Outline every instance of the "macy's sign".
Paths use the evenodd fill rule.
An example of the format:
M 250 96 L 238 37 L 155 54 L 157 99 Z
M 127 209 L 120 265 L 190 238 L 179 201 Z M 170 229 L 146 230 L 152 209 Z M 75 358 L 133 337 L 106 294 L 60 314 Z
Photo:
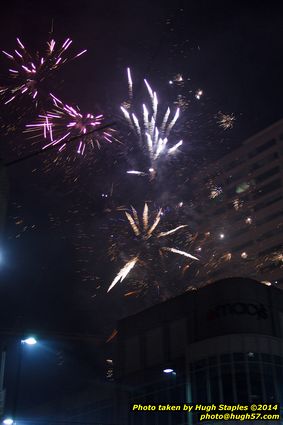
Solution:
M 244 315 L 253 316 L 259 320 L 268 318 L 268 313 L 266 308 L 263 304 L 259 303 L 248 303 L 238 302 L 236 303 L 229 303 L 217 306 L 210 310 L 207 314 L 207 319 L 210 320 L 221 318 L 231 315 L 234 316 Z

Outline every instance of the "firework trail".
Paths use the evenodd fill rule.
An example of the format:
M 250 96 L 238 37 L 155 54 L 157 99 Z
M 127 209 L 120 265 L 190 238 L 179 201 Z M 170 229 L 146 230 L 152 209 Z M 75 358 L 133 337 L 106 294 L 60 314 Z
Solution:
M 175 154 L 184 141 L 180 140 L 172 146 L 169 141 L 171 132 L 179 117 L 180 111 L 178 107 L 173 114 L 169 107 L 163 116 L 159 114 L 158 106 L 159 106 L 157 94 L 145 79 L 144 81 L 150 100 L 150 106 L 143 104 L 141 109 L 142 111 L 142 117 L 138 119 L 138 115 L 131 111 L 131 103 L 124 103 L 121 107 L 122 112 L 130 127 L 137 137 L 141 151 L 145 154 L 147 165 L 145 170 L 130 170 L 126 173 L 143 176 L 148 175 L 152 180 L 156 175 L 160 164 L 164 159 L 167 160 Z M 128 67 L 127 72 L 128 76 L 129 98 L 132 99 L 133 95 L 133 84 L 130 70 Z
M 127 68 L 128 85 L 129 97 L 129 102 L 131 102 L 133 97 L 133 84 L 131 74 L 130 68 Z
M 112 128 L 108 128 L 100 132 L 94 132 L 92 131 L 103 123 L 103 115 L 83 114 L 77 106 L 75 107 L 65 104 L 51 93 L 51 96 L 54 107 L 52 111 L 38 117 L 38 123 L 26 125 L 26 132 L 29 133 L 35 137 L 39 137 L 43 135 L 44 140 L 46 141 L 43 147 L 45 149 L 50 146 L 54 146 L 58 145 L 59 152 L 63 151 L 66 147 L 69 139 L 73 137 L 79 137 L 76 150 L 77 154 L 84 155 L 86 147 L 94 148 L 95 144 L 100 149 L 102 141 L 110 143 L 114 141 L 119 141 L 113 136 L 114 131 Z
M 125 210 L 125 215 L 129 225 L 124 233 L 120 232 L 120 240 L 113 242 L 109 252 L 114 260 L 119 254 L 120 245 L 129 247 L 129 259 L 121 269 L 114 279 L 109 287 L 107 293 L 119 282 L 122 282 L 137 265 L 137 264 L 146 266 L 156 259 L 157 255 L 163 257 L 164 253 L 169 252 L 194 260 L 198 260 L 198 258 L 185 251 L 165 245 L 164 239 L 175 234 L 188 226 L 184 225 L 180 225 L 172 229 L 164 231 L 157 231 L 163 212 L 160 208 L 150 224 L 149 209 L 147 203 L 145 203 L 142 215 L 140 218 L 135 208 L 131 207 L 131 213 Z
M 62 67 L 65 63 L 77 58 L 85 53 L 86 49 L 81 51 L 75 55 L 70 57 L 67 56 L 67 52 L 72 43 L 71 39 L 67 38 L 62 45 L 58 45 L 54 39 L 51 39 L 47 44 L 47 50 L 43 54 L 37 53 L 34 55 L 31 54 L 19 38 L 17 38 L 17 48 L 11 53 L 7 52 L 3 50 L 2 52 L 10 62 L 9 71 L 9 80 L 8 84 L 0 88 L 0 94 L 5 105 L 6 105 L 18 98 L 25 96 L 29 96 L 33 101 L 37 102 L 41 90 L 42 90 L 42 83 L 49 79 L 52 73 Z

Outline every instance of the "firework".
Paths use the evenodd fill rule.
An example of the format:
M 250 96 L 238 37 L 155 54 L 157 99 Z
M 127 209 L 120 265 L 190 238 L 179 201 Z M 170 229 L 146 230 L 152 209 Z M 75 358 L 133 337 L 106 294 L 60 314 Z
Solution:
M 171 132 L 179 117 L 180 110 L 178 107 L 173 114 L 169 107 L 168 107 L 164 115 L 159 114 L 159 106 L 157 94 L 145 79 L 144 81 L 150 100 L 150 106 L 143 104 L 141 109 L 142 111 L 142 116 L 140 119 L 137 114 L 131 111 L 131 106 L 124 103 L 121 107 L 121 110 L 130 127 L 135 134 L 139 142 L 139 146 L 146 158 L 147 166 L 146 170 L 129 170 L 127 174 L 148 175 L 152 180 L 156 175 L 159 164 L 164 160 L 168 159 L 174 155 L 183 142 L 182 139 L 172 146 L 169 140 Z M 129 95 L 132 96 L 132 80 L 129 67 L 127 71 L 128 77 Z
M 129 97 L 129 101 L 132 101 L 133 93 L 133 84 L 131 74 L 130 68 L 127 68 L 128 85 Z
M 224 129 L 224 130 L 231 129 L 233 128 L 235 120 L 235 115 L 233 114 L 225 114 L 221 112 L 219 112 L 218 115 L 218 121 L 217 121 L 220 127 Z
M 177 84 L 178 85 L 184 85 L 184 79 L 182 75 L 182 74 L 179 73 L 177 74 L 173 77 L 173 82 Z
M 83 50 L 75 55 L 70 57 L 67 56 L 67 52 L 72 43 L 71 39 L 67 38 L 62 45 L 58 45 L 53 39 L 48 42 L 46 51 L 42 55 L 38 52 L 33 56 L 24 45 L 18 37 L 17 40 L 17 47 L 11 54 L 3 50 L 2 52 L 9 61 L 10 62 L 9 71 L 9 83 L 0 89 L 0 94 L 3 98 L 4 104 L 8 104 L 18 98 L 28 95 L 32 100 L 37 101 L 43 82 L 50 78 L 50 76 L 54 71 L 59 69 L 63 65 L 73 59 L 77 58 L 87 51 Z
M 281 266 L 279 267 L 283 267 L 283 253 L 281 252 L 275 252 L 271 257 L 271 261 L 278 264 L 279 265 Z
M 114 130 L 109 128 L 101 132 L 94 132 L 94 130 L 103 123 L 103 115 L 94 115 L 89 113 L 83 114 L 77 106 L 75 107 L 65 104 L 51 93 L 51 96 L 54 106 L 53 110 L 43 115 L 39 115 L 37 123 L 26 126 L 27 130 L 25 131 L 37 137 L 43 135 L 45 142 L 43 149 L 45 149 L 50 146 L 56 146 L 57 144 L 60 152 L 66 148 L 68 140 L 73 137 L 78 137 L 78 141 L 76 150 L 79 155 L 84 155 L 86 147 L 94 148 L 95 144 L 99 149 L 101 146 L 101 140 L 110 143 L 117 139 L 113 136 Z
M 203 90 L 199 89 L 195 92 L 195 98 L 198 100 L 200 100 L 203 95 Z
M 109 287 L 107 293 L 119 282 L 124 280 L 135 267 L 137 264 L 144 265 L 150 264 L 153 260 L 154 262 L 157 254 L 162 257 L 165 252 L 169 252 L 194 260 L 198 260 L 198 258 L 185 251 L 164 245 L 163 239 L 173 235 L 188 226 L 185 225 L 180 225 L 172 229 L 164 231 L 159 231 L 157 230 L 161 220 L 163 212 L 162 209 L 159 209 L 150 225 L 149 209 L 147 203 L 145 203 L 142 215 L 140 219 L 137 212 L 132 206 L 131 213 L 125 210 L 125 215 L 129 226 L 126 228 L 131 230 L 130 235 L 126 232 L 124 239 L 133 242 L 134 248 L 130 250 L 130 258 L 125 264 L 116 276 Z M 119 248 L 116 243 L 113 243 L 111 249 L 112 256 L 114 257 L 113 252 Z M 121 245 L 125 246 L 125 241 Z
M 107 338 L 106 343 L 110 342 L 111 341 L 117 336 L 118 332 L 116 329 L 114 329 L 109 337 Z
M 260 263 L 259 262 L 258 267 L 259 271 L 266 263 L 273 264 L 274 266 L 278 266 L 278 268 L 282 268 L 283 266 L 283 252 L 279 251 L 276 251 L 271 254 L 264 257 Z
M 242 208 L 244 204 L 243 200 L 241 200 L 238 198 L 237 198 L 233 200 L 233 206 L 236 211 L 237 211 Z
M 211 198 L 209 199 L 213 199 L 217 197 L 222 193 L 222 188 L 220 187 L 215 187 L 217 186 L 213 187 L 212 186 L 210 193 L 209 197 Z
M 182 95 L 183 94 L 178 94 L 177 97 L 176 101 L 174 103 L 179 109 L 183 111 L 187 109 L 189 105 L 189 101 L 186 96 Z

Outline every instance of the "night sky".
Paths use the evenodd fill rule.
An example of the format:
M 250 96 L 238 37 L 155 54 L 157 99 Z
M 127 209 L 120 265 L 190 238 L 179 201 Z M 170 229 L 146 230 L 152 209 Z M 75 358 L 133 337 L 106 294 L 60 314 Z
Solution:
M 125 146 L 128 136 L 119 108 L 127 94 L 126 67 L 131 66 L 137 97 L 142 96 L 144 76 L 157 90 L 163 103 L 172 103 L 178 91 L 188 99 L 188 107 L 182 112 L 177 133 L 188 139 L 181 165 L 186 177 L 191 176 L 198 167 L 226 153 L 245 139 L 282 117 L 283 33 L 281 8 L 277 2 L 252 2 L 166 1 L 146 1 L 105 2 L 81 1 L 75 4 L 56 2 L 14 1 L 1 6 L 0 49 L 10 51 L 15 47 L 15 40 L 18 36 L 31 51 L 42 49 L 51 31 L 56 40 L 64 41 L 68 37 L 72 38 L 75 51 L 88 50 L 86 54 L 61 69 L 52 82 L 55 94 L 87 111 L 102 111 L 109 123 L 115 121 L 114 126 L 124 145 L 113 144 L 91 154 L 84 163 L 80 157 L 72 167 L 73 176 L 79 176 L 75 183 L 66 178 L 65 166 L 46 169 L 46 162 L 52 163 L 53 152 L 7 167 L 10 186 L 7 222 L 2 246 L 3 256 L 0 273 L 1 328 L 10 330 L 14 335 L 31 330 L 42 336 L 44 352 L 33 368 L 34 377 L 39 375 L 38 368 L 50 363 L 55 382 L 61 382 L 63 393 L 66 388 L 88 386 L 87 376 L 102 377 L 105 355 L 113 349 L 103 344 L 115 327 L 118 319 L 157 301 L 148 299 L 125 299 L 120 288 L 107 295 L 106 291 L 120 265 L 110 262 L 107 253 L 111 221 L 115 207 L 122 204 L 141 206 L 146 199 L 152 200 L 158 190 L 159 199 L 165 199 L 169 190 L 178 187 L 188 201 L 193 188 L 182 186 L 184 174 L 171 178 L 169 184 L 161 181 L 155 190 L 145 188 L 143 181 L 126 177 Z M 34 122 L 36 111 L 24 104 L 19 104 L 23 117 L 19 119 L 19 109 L 1 105 L 1 133 L 0 155 L 6 163 L 40 148 L 40 140 L 33 145 L 22 132 L 27 122 Z M 218 111 L 236 115 L 234 129 L 224 131 L 215 123 Z M 7 59 L 1 56 L 0 65 L 1 85 L 6 79 Z M 172 87 L 169 83 L 179 73 L 186 80 L 183 87 Z M 38 403 L 52 395 L 52 385 L 36 395 Z M 74 364 L 79 372 L 71 384 L 67 377 Z M 196 101 L 194 94 L 197 89 L 202 89 L 204 93 L 200 101 Z M 87 333 L 95 336 L 92 344 L 84 337 Z M 14 127 L 11 132 L 4 129 L 8 122 Z M 47 373 L 42 379 L 42 388 L 49 378 Z M 32 379 L 29 389 L 33 395 Z M 22 402 L 29 406 L 28 398 Z M 57 360 L 63 356 L 64 362 Z

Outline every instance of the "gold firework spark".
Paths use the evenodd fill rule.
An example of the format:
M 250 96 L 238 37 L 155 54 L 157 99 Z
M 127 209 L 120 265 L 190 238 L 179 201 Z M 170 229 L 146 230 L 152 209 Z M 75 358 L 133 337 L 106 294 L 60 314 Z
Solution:
M 159 209 L 154 218 L 151 227 L 149 224 L 149 209 L 147 203 L 145 203 L 142 215 L 142 220 L 139 220 L 138 214 L 135 208 L 131 206 L 132 214 L 126 211 L 125 212 L 126 217 L 134 235 L 141 244 L 140 251 L 142 251 L 142 246 L 149 241 L 153 245 L 158 239 L 167 237 L 174 234 L 188 225 L 181 225 L 169 230 L 161 232 L 157 232 L 156 230 L 161 220 L 162 214 L 162 209 Z M 120 281 L 122 282 L 128 275 L 138 262 L 141 264 L 145 262 L 141 252 L 137 252 L 120 270 L 109 287 L 107 293 Z M 185 251 L 173 247 L 163 246 L 162 247 L 158 246 L 158 253 L 162 256 L 163 252 L 170 252 L 194 260 L 198 260 L 198 258 Z
M 235 120 L 235 115 L 233 114 L 225 114 L 220 111 L 218 114 L 218 121 L 217 121 L 220 127 L 222 127 L 224 130 L 231 129 L 233 128 Z
M 138 257 L 135 257 L 126 263 L 125 265 L 119 272 L 109 287 L 107 291 L 108 292 L 120 281 L 122 282 L 127 276 L 134 267 L 138 260 Z

